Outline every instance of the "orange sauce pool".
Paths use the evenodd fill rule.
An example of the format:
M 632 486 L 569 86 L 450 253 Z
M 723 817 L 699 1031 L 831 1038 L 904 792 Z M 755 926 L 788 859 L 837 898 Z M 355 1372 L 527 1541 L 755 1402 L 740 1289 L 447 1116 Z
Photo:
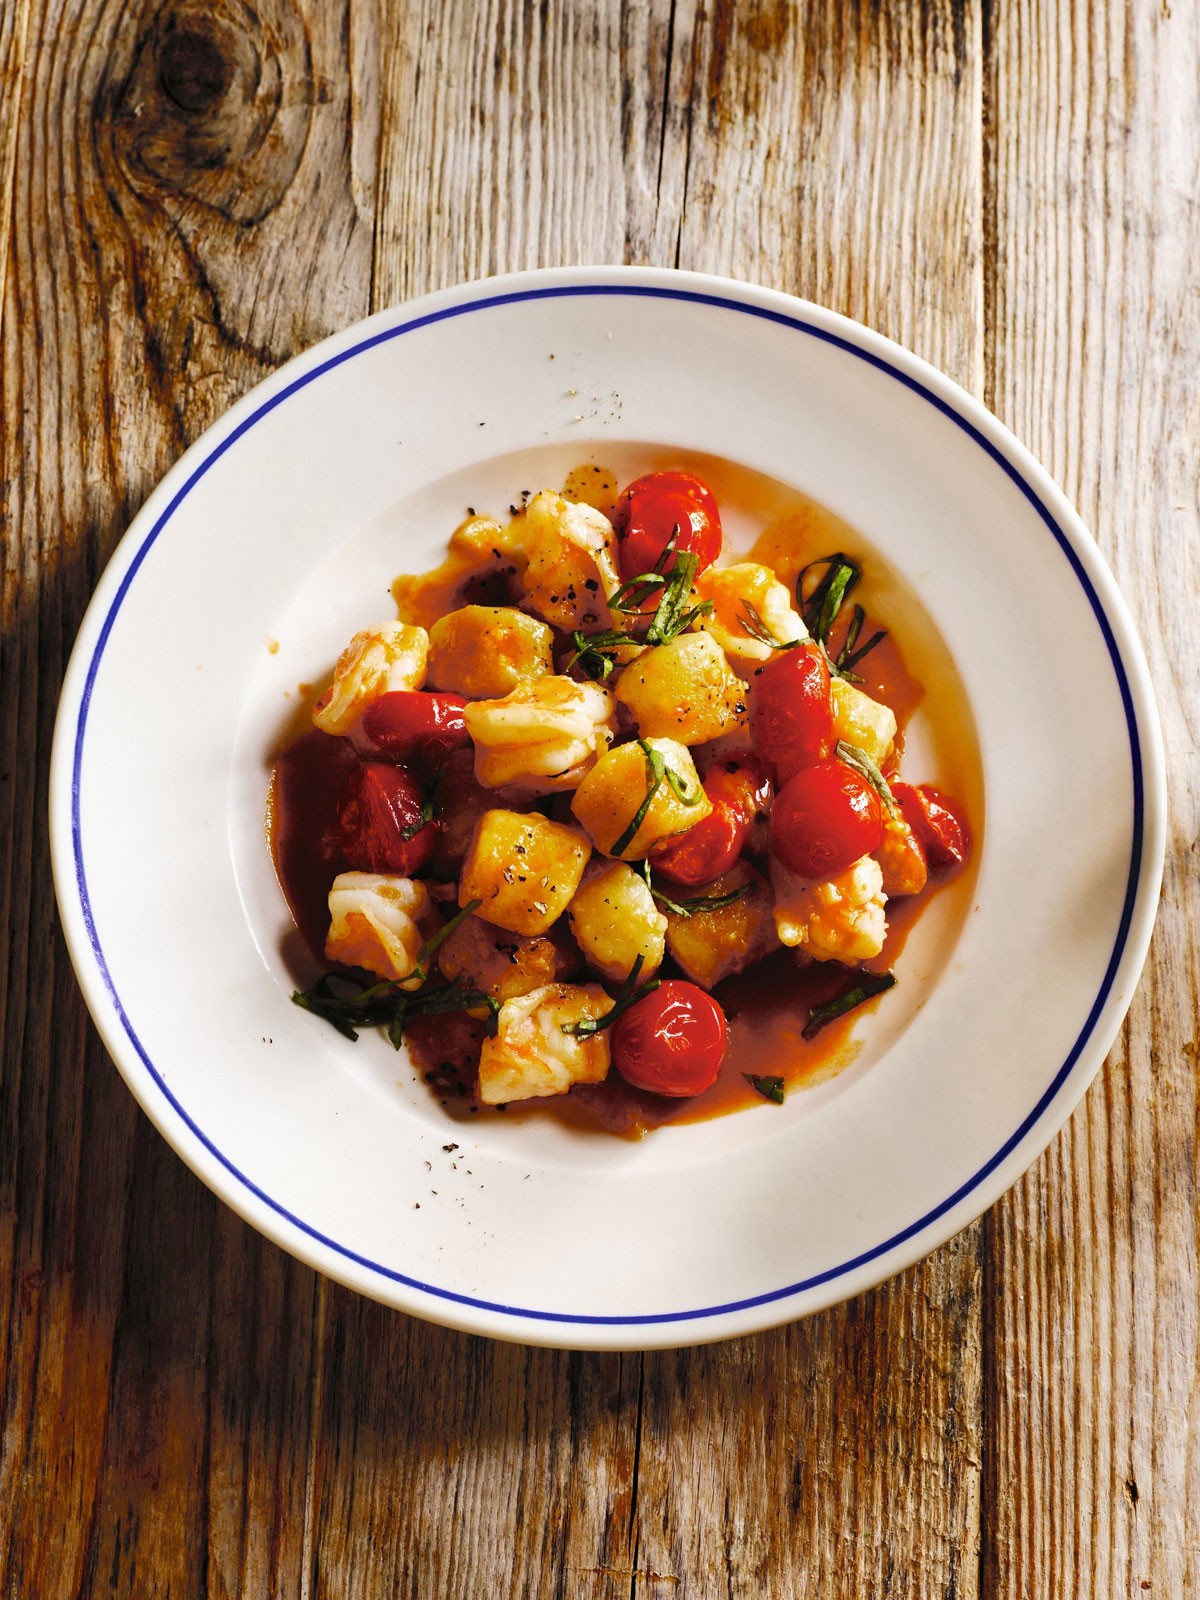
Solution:
M 820 1082 L 843 1070 L 857 1053 L 856 1025 L 886 994 L 834 1021 L 808 1041 L 801 1036 L 809 1011 L 853 985 L 853 973 L 835 963 L 805 962 L 783 948 L 712 989 L 728 1016 L 729 1050 L 718 1082 L 703 1095 L 678 1101 L 631 1088 L 613 1071 L 603 1084 L 578 1086 L 567 1096 L 494 1108 L 477 1105 L 473 1086 L 484 1026 L 460 1014 L 417 1019 L 407 1028 L 406 1043 L 415 1069 L 455 1121 L 499 1114 L 509 1121 L 552 1115 L 581 1130 L 636 1138 L 663 1122 L 699 1122 L 764 1103 L 747 1076 L 782 1077 L 786 1094 Z M 906 726 L 924 703 L 936 722 L 943 770 L 913 774 L 916 781 L 936 781 L 963 802 L 977 839 L 982 805 L 972 760 L 969 715 L 948 681 L 944 663 L 905 628 L 905 597 L 866 555 L 862 603 L 881 604 L 882 623 L 867 614 L 858 641 L 863 644 L 882 625 L 888 634 L 855 668 L 863 692 L 892 707 L 899 727 L 891 774 L 903 750 Z M 313 732 L 303 734 L 283 749 L 271 781 L 268 827 L 277 873 L 295 922 L 317 961 L 322 959 L 329 885 L 340 868 L 325 840 L 340 785 L 356 759 L 348 741 Z M 805 565 L 839 549 L 858 557 L 863 541 L 837 517 L 800 495 L 789 496 L 743 558 L 768 564 L 790 588 Z M 883 953 L 867 968 L 891 969 L 913 926 L 944 881 L 932 880 L 922 895 L 888 903 L 888 937 Z M 608 493 L 615 477 L 591 467 L 578 469 L 599 479 L 574 486 Z M 707 461 L 698 467 L 721 496 L 730 470 L 706 472 Z M 830 645 L 836 653 L 851 605 L 846 605 Z M 916 655 L 931 695 L 905 660 Z M 893 611 L 900 619 L 904 650 L 891 631 Z M 668 958 L 660 975 L 681 977 Z

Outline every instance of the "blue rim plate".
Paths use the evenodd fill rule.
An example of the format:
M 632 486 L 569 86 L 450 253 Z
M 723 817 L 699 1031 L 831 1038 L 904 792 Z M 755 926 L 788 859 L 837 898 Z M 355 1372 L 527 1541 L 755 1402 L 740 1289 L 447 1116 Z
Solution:
M 603 1349 L 688 1343 L 766 1328 L 859 1292 L 927 1253 L 984 1210 L 1030 1165 L 1074 1107 L 1116 1034 L 1144 960 L 1161 882 L 1165 814 L 1161 739 L 1142 652 L 1122 600 L 1088 532 L 1037 463 L 979 403 L 911 354 L 849 320 L 774 292 L 698 275 L 617 267 L 530 273 L 460 287 L 375 316 L 299 356 L 237 404 L 167 475 L 122 540 L 85 617 L 63 689 L 50 779 L 53 859 L 61 915 L 80 984 L 109 1051 L 150 1118 L 204 1181 L 260 1231 L 322 1272 L 414 1314 L 492 1336 Z M 467 502 L 493 507 L 585 458 L 625 467 L 686 456 L 729 461 L 732 481 L 792 485 L 849 522 L 929 634 L 933 676 L 957 678 L 986 815 L 976 876 L 925 950 L 900 958 L 906 1006 L 864 1022 L 853 1068 L 787 1104 L 660 1132 L 638 1145 L 582 1137 L 547 1118 L 450 1124 L 410 1071 L 377 1040 L 351 1048 L 290 1006 L 285 922 L 261 833 L 268 760 L 301 696 L 350 631 L 389 615 L 384 590 L 394 572 L 431 566 Z

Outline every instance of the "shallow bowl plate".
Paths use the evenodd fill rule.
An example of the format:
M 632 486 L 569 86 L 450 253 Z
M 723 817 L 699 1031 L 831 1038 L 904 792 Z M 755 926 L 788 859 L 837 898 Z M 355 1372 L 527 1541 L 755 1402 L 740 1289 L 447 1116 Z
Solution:
M 1032 1162 L 1075 1105 L 1115 1036 L 1144 959 L 1161 878 L 1164 803 L 1159 732 L 1142 653 L 1112 580 L 1080 520 L 1027 452 L 975 400 L 913 356 L 855 323 L 776 293 L 711 278 L 653 270 L 576 269 L 487 280 L 379 314 L 295 359 L 241 401 L 180 460 L 138 515 L 101 580 L 70 663 L 56 731 L 51 791 L 54 867 L 62 918 L 80 983 L 107 1047 L 144 1109 L 193 1171 L 255 1227 L 318 1270 L 410 1313 L 493 1336 L 580 1347 L 632 1348 L 704 1341 L 778 1324 L 864 1290 L 933 1249 L 990 1205 Z M 303 697 L 356 629 L 391 617 L 390 578 L 433 565 L 468 505 L 491 510 L 591 459 L 620 471 L 698 455 L 726 462 L 735 544 L 753 532 L 737 508 L 736 481 L 795 486 L 860 533 L 862 552 L 907 600 L 918 655 L 946 662 L 962 704 L 979 842 L 966 896 L 935 903 L 898 961 L 898 989 L 859 1024 L 852 1068 L 785 1103 L 658 1131 L 640 1143 L 584 1134 L 547 1115 L 450 1121 L 405 1060 L 378 1038 L 351 1044 L 288 1002 L 287 921 L 263 836 L 268 761 Z

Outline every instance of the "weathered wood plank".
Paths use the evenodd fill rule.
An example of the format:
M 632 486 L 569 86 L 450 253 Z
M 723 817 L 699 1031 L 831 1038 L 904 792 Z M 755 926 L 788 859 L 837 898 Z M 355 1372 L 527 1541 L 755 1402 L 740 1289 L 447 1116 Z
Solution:
M 385 136 L 382 148 L 374 304 L 379 307 L 452 283 L 504 271 L 579 262 L 670 261 L 674 252 L 682 152 L 675 113 L 664 113 L 664 94 L 683 6 L 660 0 L 615 6 L 598 3 L 538 7 L 515 0 L 487 0 L 482 4 L 417 0 L 390 13 L 383 96 Z
M 763 1338 L 646 1358 L 634 1567 L 734 1597 L 774 1594 L 968 1596 L 977 1592 L 981 1452 L 981 1230 L 976 1226 L 921 1266 L 851 1304 Z M 678 264 L 764 280 L 865 320 L 935 361 L 975 392 L 982 390 L 981 20 L 972 7 L 754 9 L 708 8 L 678 51 L 672 103 L 686 108 L 687 165 Z M 667 1592 L 645 1576 L 636 1592 L 650 1596 Z
M 1200 312 L 1195 289 L 1200 233 L 1196 198 L 1200 156 L 1195 87 L 1200 69 L 1200 18 L 1192 6 L 1108 7 L 1065 3 L 998 7 L 993 17 L 987 145 L 995 201 L 989 237 L 990 403 L 1046 463 L 1098 536 L 1144 635 L 1163 716 L 1172 811 L 1164 894 L 1149 966 L 1118 1045 L 1083 1106 L 1040 1164 L 988 1219 L 995 1310 L 989 1347 L 986 1594 L 999 1597 L 1038 1594 L 1192 1594 L 1200 1583 L 1200 1462 L 1196 1378 L 1200 1341 L 1196 1159 L 1197 1017 L 1200 1012 L 1200 879 L 1197 875 L 1199 684 L 1196 669 L 1196 598 L 1200 577 L 1195 448 L 1200 421 Z
M 31 0 L 11 0 L 0 12 L 0 327 L 2 322 L 15 163 L 16 140 L 23 86 L 27 36 Z
M 148 1128 L 90 1032 L 56 928 L 43 817 L 51 727 L 65 656 L 100 566 L 137 504 L 181 448 L 251 382 L 310 339 L 368 308 L 376 118 L 370 9 L 268 0 L 257 7 L 176 0 L 155 7 L 104 0 L 32 0 L 22 96 L 0 114 L 16 118 L 12 219 L 0 375 L 3 520 L 0 663 L 7 712 L 0 720 L 0 824 L 6 844 L 0 888 L 0 971 L 5 989 L 0 1121 L 0 1592 L 6 1595 L 299 1593 L 304 1549 L 315 1279 L 226 1213 Z

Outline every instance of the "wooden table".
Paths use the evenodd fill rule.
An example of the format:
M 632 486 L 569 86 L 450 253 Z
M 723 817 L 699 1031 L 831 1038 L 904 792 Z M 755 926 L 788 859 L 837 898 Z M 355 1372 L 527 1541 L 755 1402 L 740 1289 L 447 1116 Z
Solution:
M 76 1595 L 690 1597 L 1081 1597 L 1200 1593 L 1200 1252 L 1196 1197 L 1200 623 L 1196 444 L 1200 403 L 1200 10 L 1182 0 L 829 0 L 802 5 L 681 0 L 0 0 L 0 510 L 3 530 L 0 751 L 0 1597 L 23 1600 Z M 927 357 L 981 398 L 1038 454 L 1095 530 L 1143 629 L 1165 722 L 1173 812 L 1163 904 L 1150 964 L 1117 1047 L 1083 1106 L 1027 1178 L 984 1219 L 918 1268 L 851 1304 L 762 1338 L 648 1357 L 554 1354 L 448 1334 L 354 1297 L 280 1254 L 219 1205 L 148 1127 L 86 1022 L 52 907 L 44 815 L 51 722 L 69 644 L 104 561 L 157 477 L 228 404 L 287 357 L 344 322 L 427 289 L 512 267 L 609 261 L 672 264 L 760 280 L 856 316 Z

